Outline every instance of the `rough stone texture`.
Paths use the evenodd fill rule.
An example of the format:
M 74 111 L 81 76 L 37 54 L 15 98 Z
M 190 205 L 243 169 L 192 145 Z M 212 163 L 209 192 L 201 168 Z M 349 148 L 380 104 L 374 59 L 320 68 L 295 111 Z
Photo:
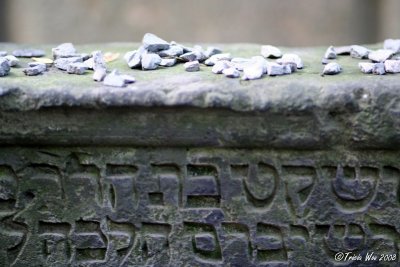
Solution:
M 180 66 L 149 72 L 130 69 L 122 58 L 110 63 L 110 67 L 135 76 L 138 81 L 124 88 L 112 88 L 93 82 L 89 75 L 68 75 L 53 68 L 45 76 L 25 77 L 19 71 L 0 79 L 0 221 L 0 266 L 207 266 L 337 266 L 334 256 L 339 250 L 363 255 L 370 250 L 377 254 L 399 255 L 400 228 L 400 135 L 400 75 L 364 75 L 358 68 L 358 61 L 349 57 L 337 57 L 344 70 L 339 76 L 320 77 L 320 59 L 326 47 L 316 48 L 284 48 L 288 52 L 296 53 L 303 59 L 304 69 L 289 75 L 245 81 L 214 75 L 211 70 L 187 74 Z M 259 45 L 217 45 L 238 57 L 248 58 L 259 53 Z M 112 51 L 123 53 L 132 49 L 132 44 L 112 44 Z M 111 50 L 109 45 L 79 47 L 79 51 Z M 377 262 L 344 262 L 343 266 L 380 266 Z M 367 48 L 377 49 L 381 44 Z

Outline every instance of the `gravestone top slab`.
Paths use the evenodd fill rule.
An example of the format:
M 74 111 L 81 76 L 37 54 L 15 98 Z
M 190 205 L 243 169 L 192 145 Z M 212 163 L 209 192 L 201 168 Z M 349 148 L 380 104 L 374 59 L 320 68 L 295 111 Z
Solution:
M 128 43 L 114 43 L 76 46 L 79 52 L 90 53 L 95 50 L 118 52 L 122 54 L 118 59 L 107 64 L 109 69 L 117 68 L 124 74 L 134 75 L 137 82 L 124 88 L 111 88 L 92 81 L 90 71 L 83 76 L 69 75 L 54 68 L 42 75 L 35 77 L 26 77 L 20 68 L 12 69 L 10 76 L 0 78 L 0 110 L 36 110 L 44 107 L 73 106 L 101 108 L 106 107 L 133 106 L 142 107 L 163 106 L 167 107 L 186 106 L 204 108 L 223 108 L 239 111 L 261 111 L 266 110 L 282 112 L 311 111 L 315 109 L 329 110 L 335 112 L 339 109 L 356 108 L 365 108 L 377 102 L 387 106 L 386 100 L 400 102 L 400 75 L 365 75 L 358 69 L 358 63 L 363 61 L 340 55 L 337 61 L 343 68 L 343 73 L 330 77 L 319 76 L 324 66 L 320 63 L 327 47 L 301 48 L 280 48 L 285 53 L 296 53 L 303 59 L 305 68 L 291 75 L 276 77 L 264 77 L 260 80 L 244 81 L 237 79 L 227 79 L 222 75 L 214 75 L 209 67 L 201 65 L 201 71 L 193 73 L 186 72 L 182 64 L 169 68 L 162 68 L 152 71 L 131 70 L 121 56 L 126 52 L 138 48 L 140 44 Z M 236 57 L 248 57 L 260 55 L 261 45 L 251 44 L 233 44 L 231 45 L 217 45 L 225 52 L 229 52 Z M 9 44 L 0 44 L 0 50 L 10 51 L 28 46 Z M 51 58 L 51 48 L 56 45 L 34 46 L 46 51 L 46 56 Z M 381 44 L 367 46 L 371 49 L 381 48 Z M 29 60 L 22 60 L 21 66 L 27 63 Z

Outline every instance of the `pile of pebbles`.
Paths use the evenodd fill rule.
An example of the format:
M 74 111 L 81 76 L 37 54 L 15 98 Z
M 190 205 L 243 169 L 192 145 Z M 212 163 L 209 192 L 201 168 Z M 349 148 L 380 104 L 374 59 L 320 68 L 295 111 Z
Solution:
M 129 67 L 133 69 L 150 70 L 172 67 L 182 62 L 186 72 L 199 72 L 203 67 L 210 68 L 213 74 L 222 74 L 228 78 L 240 78 L 244 80 L 260 79 L 265 75 L 272 76 L 289 75 L 305 67 L 302 60 L 297 54 L 289 53 L 284 53 L 277 47 L 270 45 L 261 46 L 260 54 L 249 58 L 234 57 L 229 53 L 225 53 L 219 48 L 211 46 L 206 49 L 198 45 L 187 47 L 176 42 L 168 42 L 153 34 L 147 32 L 142 39 L 142 45 L 136 50 L 129 51 L 124 55 L 124 59 Z M 90 54 L 78 53 L 72 43 L 64 43 L 52 49 L 52 59 L 40 58 L 46 55 L 43 50 L 35 49 L 25 49 L 15 50 L 10 56 L 7 51 L 0 51 L 0 77 L 8 75 L 11 69 L 20 65 L 20 58 L 32 58 L 35 62 L 29 62 L 22 72 L 28 76 L 34 76 L 42 74 L 50 68 L 56 68 L 69 74 L 83 75 L 89 71 L 93 71 L 92 79 L 97 82 L 102 82 L 106 86 L 123 87 L 136 81 L 133 76 L 122 74 L 116 69 L 108 71 L 103 53 L 99 51 L 94 51 Z M 321 75 L 334 75 L 342 72 L 342 68 L 339 63 L 335 61 L 339 55 L 348 55 L 353 58 L 367 61 L 359 62 L 358 66 L 363 73 L 369 73 L 381 75 L 388 73 L 400 73 L 400 40 L 387 39 L 384 43 L 384 48 L 374 51 L 359 45 L 333 47 L 331 45 L 326 51 L 322 60 L 324 67 Z
M 262 46 L 260 55 L 249 58 L 233 58 L 230 53 L 223 53 L 221 49 L 212 46 L 205 49 L 198 45 L 191 47 L 184 46 L 173 41 L 168 42 L 155 35 L 150 33 L 146 33 L 143 38 L 141 46 L 136 50 L 130 51 L 125 54 L 124 58 L 130 68 L 146 70 L 154 70 L 160 67 L 171 67 L 183 61 L 184 69 L 189 72 L 200 71 L 201 64 L 212 67 L 212 72 L 216 74 L 223 74 L 229 78 L 237 78 L 241 77 L 245 80 L 259 79 L 264 75 L 274 76 L 290 74 L 304 67 L 300 56 L 293 54 L 284 54 L 276 47 L 270 45 Z M 277 59 L 276 62 L 267 61 L 266 58 L 270 58 Z
M 20 63 L 18 57 L 35 59 L 36 61 L 28 63 L 26 68 L 22 70 L 25 75 L 30 76 L 34 76 L 42 74 L 52 66 L 69 74 L 83 75 L 89 70 L 93 70 L 93 80 L 97 82 L 102 82 L 106 85 L 110 86 L 123 87 L 130 83 L 135 82 L 135 78 L 129 75 L 122 75 L 118 70 L 114 70 L 108 73 L 103 53 L 100 51 L 94 51 L 90 54 L 78 53 L 72 43 L 64 43 L 52 49 L 52 53 L 53 59 L 41 59 L 45 54 L 44 50 L 32 49 L 23 49 L 13 51 L 12 55 L 8 55 L 7 51 L 0 51 L 0 76 L 5 76 L 9 74 L 11 67 L 17 67 Z
M 400 73 L 400 39 L 385 39 L 383 49 L 379 49 L 374 51 L 362 46 L 358 45 L 336 47 L 330 46 L 326 51 L 323 59 L 322 60 L 322 64 L 326 64 L 322 72 L 322 75 L 332 75 L 340 73 L 342 70 L 341 66 L 336 62 L 330 62 L 331 59 L 336 59 L 338 55 L 348 55 L 355 59 L 370 60 L 366 62 L 359 62 L 358 66 L 362 73 L 370 74 L 383 75 L 387 73 Z

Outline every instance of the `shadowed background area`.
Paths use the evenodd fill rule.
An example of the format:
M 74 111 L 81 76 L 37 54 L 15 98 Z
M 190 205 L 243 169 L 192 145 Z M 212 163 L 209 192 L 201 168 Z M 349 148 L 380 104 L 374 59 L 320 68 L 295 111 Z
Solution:
M 325 0 L 254 0 L 250 1 L 234 0 L 145 0 L 56 0 L 0 0 L 0 40 L 21 43 L 57 43 L 61 42 L 88 43 L 97 42 L 140 41 L 145 32 L 152 32 L 169 41 L 173 40 L 183 42 L 246 42 L 293 46 L 368 43 L 380 42 L 385 38 L 400 38 L 400 0 L 346 0 L 333 1 Z

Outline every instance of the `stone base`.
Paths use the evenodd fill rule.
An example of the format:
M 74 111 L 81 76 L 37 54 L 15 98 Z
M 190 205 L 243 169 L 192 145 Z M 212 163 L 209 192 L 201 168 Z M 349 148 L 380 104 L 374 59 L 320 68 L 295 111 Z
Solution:
M 340 263 L 334 260 L 337 252 L 364 257 L 368 253 L 398 256 L 400 241 L 400 177 L 399 152 L 381 151 L 307 151 L 254 149 L 196 148 L 73 147 L 1 147 L 0 152 L 0 250 L 0 266 L 15 266 L 313 266 L 331 266 Z M 350 260 L 341 263 L 358 263 Z M 369 266 L 377 266 L 376 260 Z M 362 261 L 364 267 L 369 263 Z

